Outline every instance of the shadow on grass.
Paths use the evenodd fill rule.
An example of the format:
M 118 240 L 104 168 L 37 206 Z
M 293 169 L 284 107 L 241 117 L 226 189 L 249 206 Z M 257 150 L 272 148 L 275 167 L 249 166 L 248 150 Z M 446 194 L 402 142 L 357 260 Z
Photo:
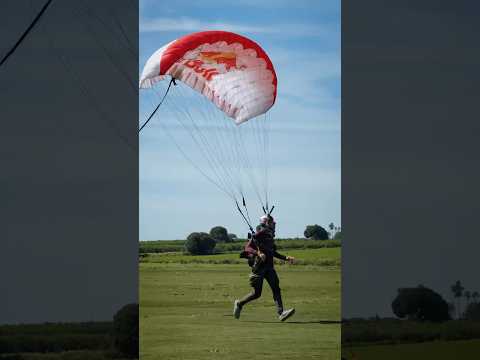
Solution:
M 342 324 L 342 320 L 322 320 L 302 321 L 289 321 L 287 320 L 282 323 L 299 324 Z M 264 323 L 281 323 L 281 321 L 270 321 L 250 320 L 243 320 L 242 322 Z M 233 314 L 225 314 L 222 316 L 229 317 L 233 317 Z
M 285 320 L 283 323 L 288 324 L 328 324 L 339 324 L 343 323 L 341 321 L 325 320 L 304 321 L 291 321 Z M 264 323 L 281 323 L 283 322 L 280 321 L 263 321 L 251 320 L 247 320 L 243 322 L 247 322 Z

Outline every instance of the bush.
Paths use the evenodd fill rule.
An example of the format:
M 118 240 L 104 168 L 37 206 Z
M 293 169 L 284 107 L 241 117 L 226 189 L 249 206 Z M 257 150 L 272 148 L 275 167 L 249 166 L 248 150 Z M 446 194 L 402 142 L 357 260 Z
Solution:
M 327 240 L 329 239 L 329 235 L 327 231 L 322 227 L 316 224 L 314 225 L 307 225 L 307 226 L 304 232 L 304 236 L 307 238 L 311 238 L 315 240 Z
M 114 316 L 114 345 L 116 349 L 124 355 L 131 358 L 139 358 L 139 304 L 128 304 L 121 308 Z
M 467 307 L 464 315 L 465 319 L 470 320 L 476 321 L 480 321 L 480 303 L 476 302 L 472 303 L 470 303 Z
M 113 322 L 90 322 L 86 323 L 52 323 L 34 324 L 0 325 L 0 354 L 9 353 L 23 353 L 32 352 L 39 353 L 52 352 L 75 351 L 83 350 L 94 351 L 109 350 L 111 347 L 111 335 L 113 327 Z
M 213 227 L 210 231 L 210 236 L 217 242 L 230 242 L 230 239 L 228 235 L 227 229 L 221 226 L 215 226 L 217 227 Z
M 432 290 L 420 285 L 420 286 L 413 288 L 402 288 L 398 289 L 398 294 L 392 303 L 392 310 L 394 314 L 400 318 L 408 318 L 414 320 L 440 322 L 450 320 L 448 303 L 437 293 Z
M 212 254 L 214 249 L 216 245 L 216 242 L 209 234 L 201 232 L 194 232 L 189 235 L 185 243 L 185 250 L 189 253 L 195 255 L 199 255 Z

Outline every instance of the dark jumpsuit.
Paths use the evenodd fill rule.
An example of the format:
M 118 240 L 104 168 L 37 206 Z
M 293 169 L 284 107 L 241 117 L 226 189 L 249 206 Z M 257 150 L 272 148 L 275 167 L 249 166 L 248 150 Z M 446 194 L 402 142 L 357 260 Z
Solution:
M 239 301 L 239 305 L 242 306 L 251 301 L 259 298 L 262 294 L 263 280 L 265 279 L 269 285 L 272 291 L 275 304 L 279 315 L 283 312 L 283 305 L 281 295 L 281 290 L 279 286 L 279 279 L 274 268 L 273 258 L 275 257 L 286 261 L 286 256 L 279 254 L 276 250 L 274 242 L 274 232 L 267 225 L 261 224 L 256 228 L 255 238 L 255 242 L 260 251 L 261 251 L 267 256 L 264 262 L 259 257 L 255 256 L 255 260 L 253 264 L 251 273 L 249 277 L 249 282 L 253 289 L 249 294 Z M 254 250 L 254 256 L 256 253 Z

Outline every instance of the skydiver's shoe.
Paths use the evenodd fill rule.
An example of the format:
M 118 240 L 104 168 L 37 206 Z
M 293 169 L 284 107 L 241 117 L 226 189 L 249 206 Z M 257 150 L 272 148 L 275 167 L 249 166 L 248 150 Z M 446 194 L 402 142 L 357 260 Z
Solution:
M 240 304 L 239 305 L 239 300 L 235 300 L 234 305 L 234 307 L 233 314 L 236 319 L 239 319 L 242 308 Z
M 283 313 L 279 315 L 279 319 L 280 321 L 284 321 L 290 317 L 295 313 L 295 309 L 293 308 L 291 309 L 289 309 L 282 312 Z

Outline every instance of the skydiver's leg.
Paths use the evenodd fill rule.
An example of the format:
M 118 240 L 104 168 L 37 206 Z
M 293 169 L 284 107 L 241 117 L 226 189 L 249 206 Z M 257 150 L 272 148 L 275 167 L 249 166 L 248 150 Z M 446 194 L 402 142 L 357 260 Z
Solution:
M 274 301 L 277 309 L 277 312 L 280 316 L 283 312 L 283 304 L 281 294 L 281 290 L 279 284 L 279 279 L 277 274 L 274 268 L 273 267 L 268 269 L 265 273 L 265 278 L 267 281 L 272 291 Z
M 263 272 L 252 272 L 250 275 L 249 280 L 250 284 L 252 287 L 252 291 L 239 301 L 239 305 L 242 307 L 249 302 L 259 298 L 261 297 L 263 284 Z

